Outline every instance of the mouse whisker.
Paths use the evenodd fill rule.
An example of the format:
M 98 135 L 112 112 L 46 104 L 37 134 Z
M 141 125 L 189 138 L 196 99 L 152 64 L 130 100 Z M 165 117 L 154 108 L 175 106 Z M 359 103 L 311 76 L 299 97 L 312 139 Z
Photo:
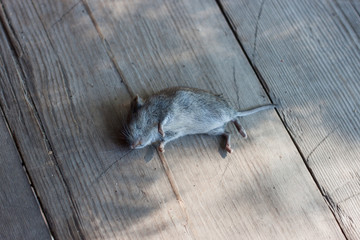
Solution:
M 125 138 L 129 137 L 129 133 L 124 131 L 123 132 L 122 130 L 121 135 Z

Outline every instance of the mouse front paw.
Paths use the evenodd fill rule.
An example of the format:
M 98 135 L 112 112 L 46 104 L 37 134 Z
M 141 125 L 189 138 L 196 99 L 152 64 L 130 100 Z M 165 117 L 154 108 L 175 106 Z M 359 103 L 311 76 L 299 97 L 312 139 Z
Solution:
M 230 144 L 226 144 L 225 149 L 228 153 L 233 153 L 233 149 L 231 148 Z
M 158 126 L 158 131 L 162 137 L 165 137 L 165 134 L 162 128 L 161 123 L 159 123 Z
M 165 152 L 165 148 L 164 150 L 165 145 L 164 142 L 161 142 L 158 148 L 159 151 L 163 153 Z

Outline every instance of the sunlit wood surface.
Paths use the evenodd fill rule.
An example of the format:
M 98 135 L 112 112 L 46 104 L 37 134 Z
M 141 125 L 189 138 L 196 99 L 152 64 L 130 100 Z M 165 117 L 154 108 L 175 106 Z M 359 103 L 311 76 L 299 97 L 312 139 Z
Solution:
M 4 146 L 0 146 L 1 166 L 0 187 L 0 239 L 50 239 L 140 239 L 360 239 L 360 195 L 359 52 L 359 3 L 355 1 L 302 1 L 270 0 L 266 1 L 202 0 L 113 1 L 81 0 L 0 0 L 0 111 L 0 133 L 4 138 Z M 131 99 L 137 94 L 144 97 L 170 86 L 196 87 L 223 94 L 235 108 L 244 109 L 270 103 L 277 103 L 279 108 L 239 119 L 249 135 L 244 140 L 231 125 L 233 154 L 228 154 L 222 149 L 223 139 L 211 136 L 188 136 L 169 143 L 164 154 L 151 147 L 132 151 L 120 139 L 120 131 L 125 119 Z M 26 207 L 20 208 L 10 202 L 20 199 Z M 24 190 L 14 193 L 15 183 Z

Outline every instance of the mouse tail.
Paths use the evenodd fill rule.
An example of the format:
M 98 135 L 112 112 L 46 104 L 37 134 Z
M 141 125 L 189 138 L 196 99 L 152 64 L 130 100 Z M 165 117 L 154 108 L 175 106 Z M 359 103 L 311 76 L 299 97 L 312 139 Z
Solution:
M 273 109 L 278 105 L 270 104 L 268 105 L 266 105 L 262 106 L 247 110 L 243 111 L 241 111 L 237 112 L 236 117 L 241 117 L 250 115 L 256 113 L 260 111 L 271 109 Z

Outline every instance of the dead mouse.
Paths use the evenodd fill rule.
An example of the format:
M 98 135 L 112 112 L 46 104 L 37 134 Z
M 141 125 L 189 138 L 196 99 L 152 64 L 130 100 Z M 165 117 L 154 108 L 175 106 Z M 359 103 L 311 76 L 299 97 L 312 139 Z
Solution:
M 233 151 L 230 145 L 230 133 L 225 130 L 226 125 L 230 121 L 234 123 L 237 129 L 243 137 L 247 137 L 245 131 L 239 123 L 237 117 L 246 116 L 267 109 L 273 109 L 276 105 L 267 105 L 245 111 L 235 111 L 221 95 L 217 95 L 204 90 L 184 87 L 176 87 L 162 90 L 144 101 L 137 95 L 131 103 L 131 108 L 129 112 L 127 125 L 124 129 L 124 135 L 132 149 L 139 149 L 154 143 L 159 143 L 159 151 L 164 152 L 165 143 L 186 135 L 195 134 L 223 135 L 226 139 L 226 151 L 230 153 Z

